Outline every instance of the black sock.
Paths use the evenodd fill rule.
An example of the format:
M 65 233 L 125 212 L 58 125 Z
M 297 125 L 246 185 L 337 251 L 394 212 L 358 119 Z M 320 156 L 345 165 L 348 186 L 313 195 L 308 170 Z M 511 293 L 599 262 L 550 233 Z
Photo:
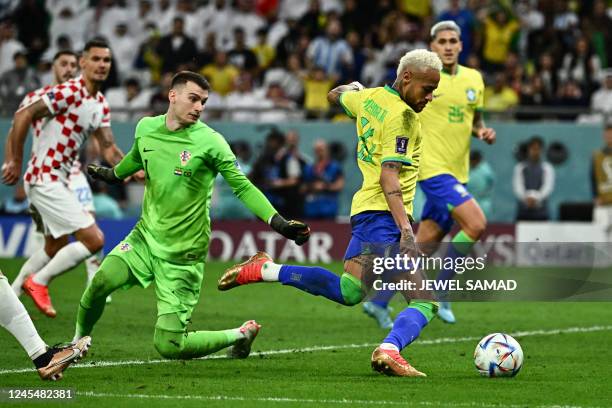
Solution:
M 33 360 L 33 362 L 37 369 L 40 368 L 47 366 L 51 360 L 56 350 L 52 348 L 49 348 L 45 353 L 39 356 Z

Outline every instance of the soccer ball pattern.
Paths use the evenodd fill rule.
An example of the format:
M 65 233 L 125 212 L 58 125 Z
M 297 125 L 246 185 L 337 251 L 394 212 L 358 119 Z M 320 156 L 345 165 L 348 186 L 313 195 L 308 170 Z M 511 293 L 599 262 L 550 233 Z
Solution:
M 508 334 L 500 333 L 494 333 L 488 335 L 481 339 L 476 347 L 474 354 L 474 362 L 477 369 L 481 375 L 491 377 L 512 377 L 516 375 L 522 367 L 523 361 L 523 352 L 521 347 L 517 341 Z

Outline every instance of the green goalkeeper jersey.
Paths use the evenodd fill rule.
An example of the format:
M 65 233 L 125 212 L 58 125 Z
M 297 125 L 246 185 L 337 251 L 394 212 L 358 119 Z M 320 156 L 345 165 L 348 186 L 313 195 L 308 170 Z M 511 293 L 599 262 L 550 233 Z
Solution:
M 232 188 L 236 196 L 260 219 L 267 221 L 277 212 L 263 194 L 243 174 L 228 144 L 221 134 L 199 121 L 188 127 L 173 132 L 166 127 L 166 115 L 142 118 L 137 125 L 134 144 L 129 152 L 114 168 L 116 176 L 123 179 L 144 168 L 145 173 L 145 190 L 141 217 L 135 228 L 141 233 L 150 248 L 153 255 L 171 262 L 182 264 L 190 264 L 205 261 L 211 231 L 209 211 L 215 177 L 219 172 Z

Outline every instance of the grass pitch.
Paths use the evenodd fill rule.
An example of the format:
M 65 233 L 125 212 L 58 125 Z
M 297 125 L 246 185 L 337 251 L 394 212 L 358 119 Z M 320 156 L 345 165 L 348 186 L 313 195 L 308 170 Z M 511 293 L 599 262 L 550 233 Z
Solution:
M 348 406 L 502 407 L 563 406 L 603 407 L 612 405 L 612 371 L 608 358 L 612 335 L 612 314 L 608 303 L 457 303 L 454 308 L 459 323 L 449 326 L 436 319 L 425 329 L 421 337 L 403 353 L 414 366 L 428 374 L 427 378 L 388 378 L 370 370 L 370 354 L 386 333 L 362 313 L 361 306 L 347 308 L 278 284 L 259 284 L 218 293 L 215 281 L 228 264 L 209 263 L 201 299 L 195 311 L 190 329 L 215 330 L 239 326 L 243 321 L 254 318 L 264 326 L 247 360 L 227 360 L 222 353 L 207 359 L 187 361 L 163 361 L 155 351 L 152 340 L 156 315 L 154 289 L 117 291 L 93 334 L 93 345 L 89 355 L 82 363 L 67 370 L 62 381 L 54 383 L 40 381 L 27 356 L 8 332 L 0 329 L 0 388 L 54 388 L 75 390 L 75 397 L 70 406 L 105 407 L 136 406 L 190 407 L 265 406 L 289 407 Z M 59 317 L 50 320 L 37 311 L 28 297 L 22 298 L 42 337 L 50 344 L 70 340 L 73 334 L 77 305 L 85 284 L 85 269 L 79 267 L 52 282 L 50 292 Z M 525 352 L 525 364 L 517 377 L 508 379 L 481 378 L 473 366 L 472 354 L 478 340 L 486 334 L 499 331 L 514 334 Z M 0 269 L 12 280 L 24 260 L 0 260 Z M 64 406 L 65 401 L 45 401 L 43 406 Z M 402 310 L 404 302 L 398 298 L 392 303 L 396 311 Z M 340 263 L 331 265 L 332 270 L 341 271 Z M 21 400 L 16 405 L 29 405 Z

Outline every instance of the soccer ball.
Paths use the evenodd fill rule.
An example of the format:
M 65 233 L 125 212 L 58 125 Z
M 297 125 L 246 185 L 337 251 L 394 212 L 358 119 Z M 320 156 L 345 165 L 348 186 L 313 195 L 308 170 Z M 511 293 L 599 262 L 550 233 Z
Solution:
M 477 369 L 481 375 L 491 377 L 512 377 L 516 375 L 522 367 L 523 361 L 523 352 L 520 345 L 514 338 L 507 334 L 501 333 L 494 333 L 488 335 L 481 339 L 476 347 L 474 354 L 474 361 Z

